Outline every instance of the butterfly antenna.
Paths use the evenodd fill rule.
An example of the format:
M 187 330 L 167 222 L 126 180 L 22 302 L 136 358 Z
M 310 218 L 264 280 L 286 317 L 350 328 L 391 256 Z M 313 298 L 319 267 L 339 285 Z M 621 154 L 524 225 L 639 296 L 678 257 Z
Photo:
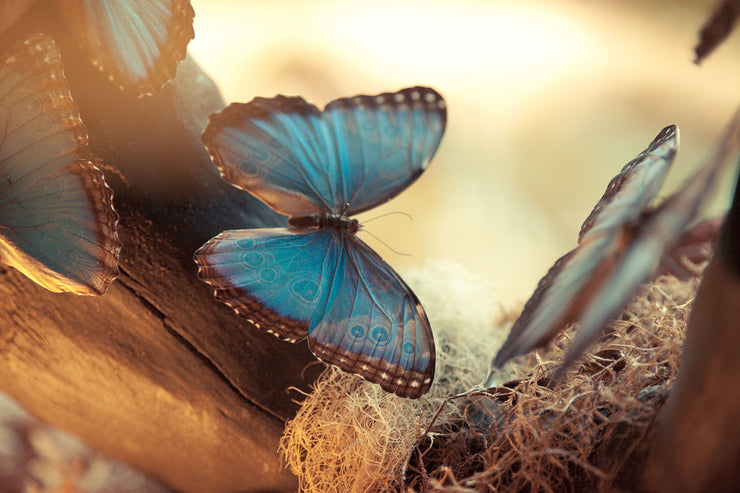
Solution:
M 385 213 L 371 218 L 363 221 L 364 225 L 377 219 L 396 214 L 400 214 L 405 216 L 412 221 L 415 220 L 412 218 L 414 217 L 409 214 L 405 212 L 401 211 L 394 211 L 386 213 Z
M 405 256 L 411 256 L 411 254 L 407 253 L 400 252 L 397 250 L 393 248 L 387 243 L 379 238 L 379 237 L 364 229 L 362 230 L 371 236 L 376 240 L 394 253 L 398 255 Z

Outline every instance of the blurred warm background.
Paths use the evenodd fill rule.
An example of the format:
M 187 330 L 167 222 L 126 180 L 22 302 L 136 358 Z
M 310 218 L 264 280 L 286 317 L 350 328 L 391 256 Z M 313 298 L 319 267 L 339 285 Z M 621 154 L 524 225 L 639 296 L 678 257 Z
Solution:
M 396 268 L 437 258 L 457 259 L 466 269 L 489 277 L 499 289 L 495 297 L 506 302 L 524 301 L 553 260 L 574 246 L 578 229 L 614 174 L 647 145 L 664 125 L 678 123 L 681 130 L 681 150 L 663 193 L 675 189 L 707 153 L 740 99 L 740 34 L 732 37 L 699 67 L 691 62 L 698 31 L 714 6 L 714 1 L 538 1 L 408 0 L 404 1 L 194 0 L 196 36 L 189 51 L 218 84 L 226 101 L 248 101 L 257 95 L 298 94 L 321 107 L 336 97 L 392 91 L 411 85 L 432 85 L 446 98 L 449 110 L 447 132 L 431 168 L 407 191 L 387 205 L 364 214 L 362 221 L 387 212 L 400 210 L 413 216 L 413 222 L 399 213 L 367 223 L 366 229 L 406 257 L 363 235 Z M 730 175 L 709 208 L 715 213 L 727 206 Z

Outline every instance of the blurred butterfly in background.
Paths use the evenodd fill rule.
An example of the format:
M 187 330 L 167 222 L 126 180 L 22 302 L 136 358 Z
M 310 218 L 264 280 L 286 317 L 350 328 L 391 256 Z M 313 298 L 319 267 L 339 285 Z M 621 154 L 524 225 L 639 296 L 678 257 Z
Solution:
M 188 42 L 194 38 L 193 24 L 194 12 L 188 0 L 55 0 L 56 7 L 80 48 L 100 70 L 122 89 L 135 95 L 158 94 L 162 85 L 174 77 L 178 64 L 185 58 Z M 47 2 L 51 0 L 3 0 L 0 4 L 0 32 L 12 25 L 37 1 Z
M 87 158 L 87 134 L 64 77 L 60 55 L 54 41 L 46 34 L 32 34 L 13 46 L 5 56 L 0 67 L 0 259 L 51 291 L 89 295 L 102 294 L 118 273 L 117 260 L 121 245 L 116 232 L 117 215 L 112 207 L 112 191 L 106 184 L 103 174 Z
M 277 211 L 288 216 L 290 228 L 223 231 L 195 252 L 200 278 L 215 288 L 216 297 L 254 325 L 292 343 L 307 338 L 311 351 L 323 361 L 360 376 L 399 396 L 415 398 L 427 392 L 434 377 L 435 351 L 430 323 L 417 297 L 392 268 L 354 234 L 361 228 L 352 216 L 390 200 L 417 179 L 426 168 L 439 145 L 446 125 L 446 107 L 441 95 L 429 88 L 413 87 L 394 93 L 338 99 L 328 104 L 322 112 L 299 97 L 257 98 L 246 104 L 235 103 L 211 117 L 201 138 L 225 180 L 253 194 Z
M 609 184 L 604 195 L 594 208 L 582 226 L 577 247 L 559 259 L 540 282 L 511 329 L 507 339 L 493 360 L 491 368 L 483 386 L 487 388 L 495 386 L 493 376 L 496 370 L 509 360 L 546 344 L 569 323 L 578 322 L 579 326 L 559 372 L 568 367 L 629 300 L 635 290 L 655 272 L 664 254 L 669 251 L 693 220 L 729 157 L 737 150 L 740 139 L 740 116 L 736 116 L 715 152 L 704 166 L 678 191 L 657 207 L 649 206 L 665 179 L 678 148 L 678 128 L 674 125 L 664 128 L 645 150 L 627 164 Z

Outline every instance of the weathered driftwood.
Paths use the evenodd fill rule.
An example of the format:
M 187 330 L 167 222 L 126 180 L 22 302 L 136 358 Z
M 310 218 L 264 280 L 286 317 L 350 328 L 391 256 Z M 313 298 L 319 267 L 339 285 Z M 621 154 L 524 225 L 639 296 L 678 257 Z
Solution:
M 10 268 L 0 267 L 0 388 L 41 419 L 77 435 L 93 447 L 141 468 L 174 488 L 187 491 L 250 491 L 295 488 L 296 478 L 281 468 L 276 448 L 285 420 L 297 409 L 286 389 L 291 386 L 306 387 L 305 366 L 315 360 L 304 345 L 289 345 L 259 331 L 214 300 L 210 288 L 197 279 L 192 254 L 203 243 L 224 229 L 284 224 L 285 220 L 245 193 L 223 182 L 198 139 L 209 113 L 219 110 L 224 104 L 215 86 L 190 58 L 181 65 L 176 80 L 166 86 L 160 96 L 137 99 L 120 92 L 84 58 L 48 3 L 41 2 L 0 38 L 0 52 L 29 32 L 50 33 L 60 46 L 70 87 L 88 129 L 91 150 L 100 158 L 120 216 L 119 233 L 124 246 L 120 258 L 121 275 L 102 298 L 49 293 Z

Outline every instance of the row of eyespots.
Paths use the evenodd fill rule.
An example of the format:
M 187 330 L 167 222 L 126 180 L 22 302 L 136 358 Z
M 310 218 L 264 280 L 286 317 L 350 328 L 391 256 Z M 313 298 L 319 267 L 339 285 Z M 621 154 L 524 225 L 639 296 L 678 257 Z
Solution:
M 349 329 L 349 333 L 354 340 L 365 339 L 369 334 L 371 341 L 375 347 L 381 347 L 387 345 L 390 340 L 390 333 L 384 328 L 379 326 L 366 332 L 365 328 L 359 325 L 355 325 Z M 410 355 L 415 353 L 415 345 L 410 342 L 405 342 L 402 347 L 402 351 L 406 354 Z

